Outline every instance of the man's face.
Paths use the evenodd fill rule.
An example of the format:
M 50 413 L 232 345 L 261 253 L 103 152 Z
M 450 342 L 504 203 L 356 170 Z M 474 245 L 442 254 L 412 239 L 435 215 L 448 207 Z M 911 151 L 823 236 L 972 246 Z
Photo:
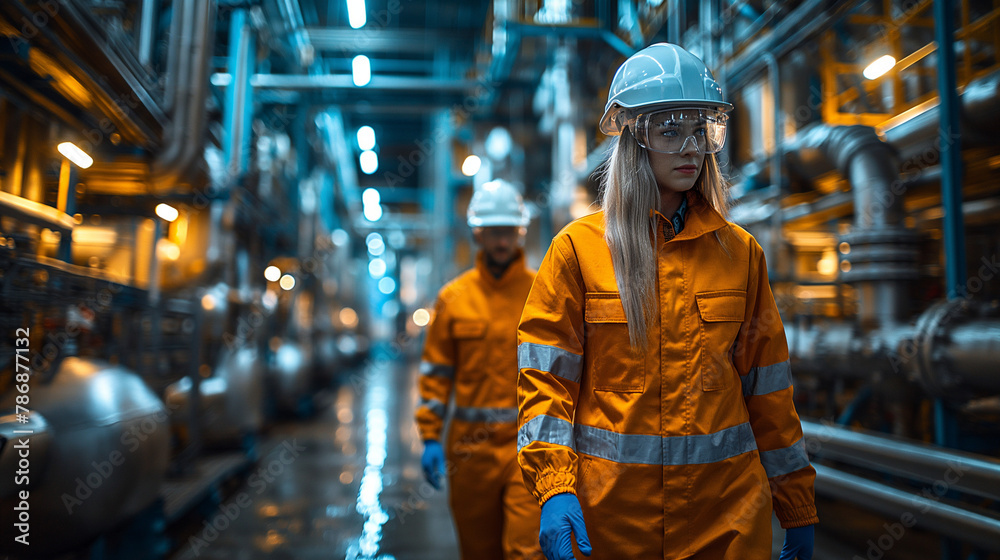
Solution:
M 516 255 L 520 240 L 521 228 L 514 226 L 500 226 L 496 227 L 489 227 L 477 228 L 474 233 L 475 239 L 493 265 L 505 266 L 511 262 Z

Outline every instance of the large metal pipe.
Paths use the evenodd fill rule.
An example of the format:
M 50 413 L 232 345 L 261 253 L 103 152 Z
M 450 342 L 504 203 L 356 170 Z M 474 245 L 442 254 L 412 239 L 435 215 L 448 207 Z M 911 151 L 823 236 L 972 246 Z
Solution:
M 924 444 L 909 442 L 895 438 L 802 420 L 802 428 L 810 454 L 882 472 L 886 472 L 930 483 L 946 479 L 949 488 L 1000 501 L 1000 461 L 986 457 Z
M 772 129 L 773 141 L 770 168 L 771 183 L 772 187 L 778 195 L 779 201 L 786 192 L 783 186 L 782 160 L 784 136 L 780 72 L 779 60 L 772 53 L 768 52 L 763 54 L 767 63 L 772 102 Z M 770 248 L 767 264 L 769 277 L 773 278 L 784 279 L 788 260 L 783 250 L 784 242 L 782 212 L 776 210 L 772 215 L 771 223 Z
M 960 116 L 966 117 L 962 120 L 961 140 L 963 146 L 972 147 L 996 145 L 998 138 L 994 131 L 1000 119 L 1000 72 L 995 72 L 971 82 L 966 86 L 959 97 L 961 107 Z M 892 122 L 888 125 L 880 127 L 880 131 L 888 142 L 897 148 L 903 161 L 919 158 L 925 160 L 924 164 L 937 162 L 942 140 L 939 136 L 940 118 L 940 104 L 921 113 L 907 118 L 901 122 Z M 946 138 L 943 142 L 950 142 L 953 138 Z M 952 134 L 958 134 L 958 130 L 953 130 Z
M 232 79 L 227 88 L 226 97 L 226 108 L 224 118 L 224 140 L 227 180 L 242 176 L 247 168 L 249 141 L 249 122 L 252 115 L 252 88 L 249 81 L 255 66 L 252 29 L 247 19 L 247 9 L 238 9 L 233 12 L 230 27 L 230 38 L 228 64 Z
M 296 61 L 300 67 L 305 68 L 312 66 L 315 56 L 315 50 L 311 43 L 308 32 L 305 27 L 300 4 L 298 0 L 276 0 L 281 16 L 287 24 L 287 34 L 290 38 L 290 43 L 294 50 Z
M 979 303 L 962 298 L 942 301 L 930 307 L 915 322 L 915 331 L 898 352 L 900 368 L 910 377 L 919 380 L 926 390 L 933 396 L 964 399 L 1000 393 L 1000 376 L 995 365 L 1000 362 L 1000 321 L 997 317 L 997 309 L 988 303 Z
M 844 257 L 852 266 L 842 274 L 842 280 L 855 284 L 859 293 L 859 321 L 864 328 L 872 329 L 906 322 L 910 316 L 904 283 L 917 277 L 915 238 L 913 234 L 901 227 L 904 215 L 903 199 L 895 193 L 892 187 L 899 182 L 899 160 L 893 147 L 881 140 L 872 128 L 863 126 L 831 126 L 817 123 L 804 128 L 786 146 L 786 159 L 790 168 L 806 176 L 814 176 L 836 168 L 851 183 L 854 203 L 854 229 L 842 240 L 849 244 L 851 252 Z
M 1000 374 L 997 370 L 997 365 L 1000 361 L 1000 322 L 994 320 L 978 319 L 952 329 L 946 341 L 942 342 L 943 360 L 950 364 L 954 370 L 963 372 L 963 382 L 993 391 L 1000 395 Z
M 817 493 L 850 502 L 899 521 L 898 531 L 904 531 L 911 526 L 919 526 L 939 534 L 956 538 L 986 550 L 1000 551 L 1000 520 L 980 512 L 967 510 L 922 496 L 906 492 L 822 465 L 815 464 L 816 476 L 815 489 Z
M 214 0 L 178 0 L 179 13 L 175 7 L 174 18 L 180 18 L 180 36 L 172 39 L 172 47 L 175 41 L 179 44 L 179 51 L 172 51 L 169 56 L 178 58 L 174 96 L 175 104 L 171 122 L 167 130 L 167 143 L 153 162 L 152 179 L 154 192 L 162 192 L 175 188 L 178 183 L 183 181 L 197 160 L 202 155 L 206 117 L 205 101 L 209 82 L 209 70 L 216 12 Z
M 785 144 L 785 158 L 790 168 L 801 176 L 814 177 L 835 169 L 844 177 L 850 180 L 855 203 L 855 227 L 867 229 L 876 229 L 901 223 L 904 213 L 902 201 L 897 195 L 886 199 L 884 194 L 890 192 L 890 187 L 899 177 L 898 157 L 893 147 L 880 139 L 873 128 L 862 126 L 834 126 L 816 123 L 805 127 Z
M 870 379 L 874 377 L 903 377 L 917 381 L 929 395 L 960 400 L 1000 394 L 1000 375 L 996 374 L 996 364 L 1000 362 L 1000 319 L 992 305 L 961 299 L 942 301 L 930 307 L 916 319 L 915 324 L 896 324 L 865 332 L 850 323 L 821 321 L 813 324 L 786 322 L 785 329 L 793 371 L 824 377 L 837 377 Z
M 939 99 L 939 135 L 942 173 L 941 188 L 942 203 L 945 211 L 943 228 L 946 289 L 949 298 L 963 297 L 966 293 L 966 269 L 964 221 L 961 213 L 962 201 L 962 181 L 961 130 L 959 116 L 959 103 L 957 98 L 953 32 L 955 7 L 952 1 L 934 0 L 935 35 L 937 46 L 937 80 Z
M 157 0 L 142 0 L 138 54 L 139 62 L 148 68 L 152 62 L 153 39 L 157 6 Z
M 131 51 L 117 46 L 120 42 L 109 37 L 89 8 L 74 0 L 40 3 L 21 0 L 0 1 L 0 26 L 19 31 L 8 36 L 15 48 L 25 45 L 36 50 L 37 57 L 71 76 L 86 95 L 64 95 L 66 99 L 79 105 L 85 111 L 110 120 L 126 142 L 151 147 L 158 145 L 165 119 L 161 108 L 150 92 L 154 86 Z M 75 111 L 65 111 L 65 99 L 49 99 L 28 81 L 21 81 L 5 71 L 5 78 L 14 81 L 14 90 L 27 95 L 47 110 L 75 125 L 82 126 Z

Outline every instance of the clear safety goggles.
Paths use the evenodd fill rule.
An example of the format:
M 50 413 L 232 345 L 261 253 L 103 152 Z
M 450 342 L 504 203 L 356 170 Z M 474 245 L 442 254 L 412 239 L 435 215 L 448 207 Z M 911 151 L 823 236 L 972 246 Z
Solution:
M 675 154 L 690 150 L 702 153 L 719 153 L 725 143 L 727 114 L 709 109 L 665 109 L 665 110 L 636 114 L 627 120 L 635 138 L 642 147 L 653 152 Z

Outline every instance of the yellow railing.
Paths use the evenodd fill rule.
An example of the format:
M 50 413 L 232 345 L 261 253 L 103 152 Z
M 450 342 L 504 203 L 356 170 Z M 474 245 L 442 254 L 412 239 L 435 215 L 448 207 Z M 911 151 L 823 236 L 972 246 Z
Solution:
M 822 91 L 822 114 L 825 122 L 840 125 L 857 124 L 877 126 L 913 108 L 937 99 L 936 80 L 929 80 L 930 87 L 912 99 L 906 98 L 904 76 L 913 73 L 934 77 L 937 69 L 918 63 L 937 50 L 933 41 L 904 54 L 903 33 L 909 25 L 933 29 L 934 21 L 928 14 L 934 0 L 922 0 L 903 13 L 892 15 L 891 0 L 883 0 L 883 15 L 859 14 L 848 16 L 846 24 L 877 29 L 879 37 L 869 44 L 878 47 L 877 41 L 883 42 L 885 50 L 898 61 L 889 72 L 873 80 L 860 78 L 865 64 L 841 62 L 837 55 L 842 49 L 833 30 L 824 32 L 820 42 Z M 963 41 L 967 44 L 958 55 L 956 62 L 957 87 L 961 90 L 970 82 L 1000 67 L 1000 14 L 1000 0 L 994 0 L 994 9 L 971 21 L 969 0 L 961 0 L 960 26 L 954 33 L 956 41 Z M 864 104 L 859 102 L 859 95 L 868 96 L 883 89 L 887 81 L 891 84 L 891 101 L 884 104 L 881 98 L 871 102 L 882 111 L 865 110 Z M 991 40 L 994 47 L 992 61 L 968 45 L 975 41 L 981 42 Z

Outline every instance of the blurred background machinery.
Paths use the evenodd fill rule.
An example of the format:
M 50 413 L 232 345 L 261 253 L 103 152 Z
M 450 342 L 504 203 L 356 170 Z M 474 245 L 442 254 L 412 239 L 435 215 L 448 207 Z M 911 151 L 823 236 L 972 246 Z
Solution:
M 322 412 L 330 394 L 346 384 L 364 392 L 381 355 L 412 362 L 437 288 L 472 263 L 475 246 L 461 219 L 475 187 L 498 177 L 521 187 L 533 217 L 525 249 L 532 266 L 540 262 L 552 237 L 565 223 L 598 209 L 598 169 L 609 145 L 596 126 L 613 71 L 624 58 L 653 41 L 677 42 L 707 61 L 736 107 L 721 164 L 732 183 L 732 217 L 764 246 L 793 361 L 797 403 L 816 470 L 824 533 L 868 558 L 1000 558 L 1000 134 L 1000 4 L 991 0 L 494 0 L 4 0 L 0 7 L 0 520 L 9 528 L 18 490 L 8 473 L 17 467 L 15 429 L 31 431 L 33 508 L 34 553 L 160 558 L 176 546 L 168 529 L 218 504 L 228 481 L 242 479 L 260 455 L 259 442 L 270 426 Z M 16 418 L 19 328 L 30 332 L 30 423 Z M 884 529 L 912 514 L 915 528 L 903 541 Z M 0 552 L 21 555 L 5 532 Z

